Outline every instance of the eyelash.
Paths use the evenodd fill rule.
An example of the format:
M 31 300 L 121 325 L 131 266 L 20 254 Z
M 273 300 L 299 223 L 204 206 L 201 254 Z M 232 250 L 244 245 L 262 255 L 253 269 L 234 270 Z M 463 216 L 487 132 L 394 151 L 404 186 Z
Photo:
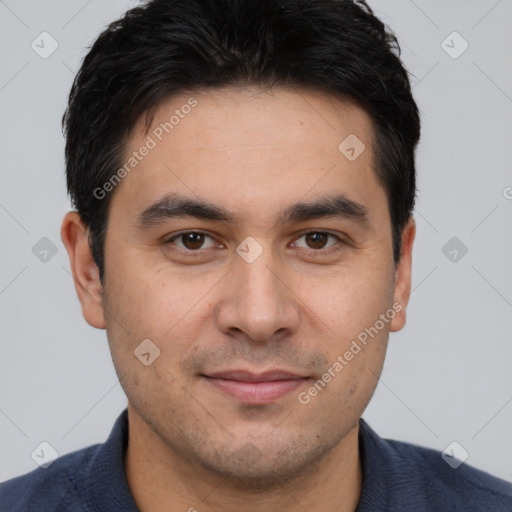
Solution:
M 342 246 L 348 244 L 344 240 L 337 235 L 328 231 L 315 230 L 311 230 L 301 234 L 292 242 L 295 243 L 301 238 L 309 234 L 323 234 L 336 239 L 336 243 L 326 249 L 299 248 L 301 249 L 311 251 L 312 253 L 323 254 L 329 254 L 334 253 L 342 249 Z M 183 231 L 176 234 L 164 241 L 165 244 L 173 244 L 174 240 L 179 239 L 181 236 L 193 233 L 196 234 L 201 234 L 214 240 L 214 237 L 204 232 L 191 230 L 189 231 Z M 177 250 L 192 256 L 201 256 L 202 249 L 193 250 L 189 249 L 183 249 L 177 246 Z

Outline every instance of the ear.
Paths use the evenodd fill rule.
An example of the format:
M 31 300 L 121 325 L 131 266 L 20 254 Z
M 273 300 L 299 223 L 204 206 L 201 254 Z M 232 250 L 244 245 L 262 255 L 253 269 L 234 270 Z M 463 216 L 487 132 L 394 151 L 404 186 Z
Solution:
M 61 228 L 61 238 L 67 250 L 76 291 L 82 307 L 82 312 L 85 319 L 90 325 L 101 330 L 105 328 L 105 323 L 103 307 L 102 286 L 99 277 L 99 271 L 94 261 L 88 240 L 88 231 L 77 212 L 68 212 L 65 216 Z
M 400 258 L 395 271 L 395 278 L 394 301 L 394 309 L 397 313 L 390 323 L 390 332 L 395 332 L 401 330 L 404 326 L 406 322 L 406 309 L 411 291 L 412 250 L 416 229 L 414 220 L 411 216 L 409 220 L 404 228 L 402 234 L 402 241 Z

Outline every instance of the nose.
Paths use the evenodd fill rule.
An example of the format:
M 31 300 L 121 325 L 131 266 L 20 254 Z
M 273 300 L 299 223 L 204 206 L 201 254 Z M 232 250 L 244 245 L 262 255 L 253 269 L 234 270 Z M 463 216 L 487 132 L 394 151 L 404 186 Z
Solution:
M 300 315 L 297 296 L 294 294 L 292 284 L 286 281 L 286 277 L 283 271 L 276 262 L 272 260 L 271 251 L 266 249 L 256 261 L 249 263 L 240 258 L 236 260 L 230 272 L 223 281 L 223 295 L 216 308 L 216 319 L 220 330 L 226 334 L 235 335 L 245 334 L 246 337 L 255 342 L 264 342 L 294 333 L 299 325 Z

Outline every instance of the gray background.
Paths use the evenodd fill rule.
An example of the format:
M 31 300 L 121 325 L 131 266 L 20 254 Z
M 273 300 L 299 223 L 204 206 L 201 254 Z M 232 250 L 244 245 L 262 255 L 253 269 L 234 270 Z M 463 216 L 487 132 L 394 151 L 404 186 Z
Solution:
M 418 229 L 413 268 L 413 288 L 406 329 L 391 336 L 388 356 L 378 389 L 364 417 L 382 435 L 444 450 L 454 440 L 469 453 L 468 463 L 512 481 L 512 346 L 511 342 L 512 274 L 512 162 L 512 85 L 511 52 L 512 0 L 448 1 L 395 0 L 371 3 L 378 15 L 395 30 L 402 44 L 404 61 L 412 74 L 415 96 L 422 112 L 423 135 L 418 154 L 419 192 L 416 215 Z M 1 236 L 0 297 L 1 356 L 0 361 L 0 481 L 37 467 L 30 454 L 45 440 L 61 454 L 105 440 L 117 415 L 127 404 L 113 369 L 104 332 L 89 327 L 83 320 L 59 232 L 62 215 L 70 208 L 65 189 L 61 119 L 74 75 L 86 50 L 104 27 L 137 2 L 122 0 L 78 0 L 56 1 L 0 0 L 0 143 L 0 216 Z M 58 49 L 44 60 L 30 46 L 44 30 L 58 42 Z M 45 236 L 55 245 L 56 254 L 42 252 L 47 241 L 31 249 Z M 452 237 L 457 237 L 456 245 L 441 250 Z M 470 47 L 456 59 L 464 44 L 456 30 Z M 469 251 L 462 256 L 462 243 Z

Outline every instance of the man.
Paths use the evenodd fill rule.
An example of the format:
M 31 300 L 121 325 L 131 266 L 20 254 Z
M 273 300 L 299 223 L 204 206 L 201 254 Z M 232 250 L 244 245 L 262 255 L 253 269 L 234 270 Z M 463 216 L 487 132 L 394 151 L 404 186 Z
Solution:
M 454 471 L 435 451 L 382 439 L 360 418 L 373 393 L 381 371 L 389 333 L 402 329 L 410 291 L 415 185 L 414 153 L 420 132 L 418 112 L 398 52 L 398 43 L 364 3 L 345 0 L 305 1 L 155 0 L 132 10 L 102 33 L 85 59 L 73 86 L 65 116 L 67 183 L 76 210 L 66 215 L 61 229 L 86 322 L 106 331 L 115 367 L 129 403 L 106 442 L 62 457 L 49 466 L 0 485 L 0 511 L 236 511 L 511 510 L 512 485 L 464 464 Z

